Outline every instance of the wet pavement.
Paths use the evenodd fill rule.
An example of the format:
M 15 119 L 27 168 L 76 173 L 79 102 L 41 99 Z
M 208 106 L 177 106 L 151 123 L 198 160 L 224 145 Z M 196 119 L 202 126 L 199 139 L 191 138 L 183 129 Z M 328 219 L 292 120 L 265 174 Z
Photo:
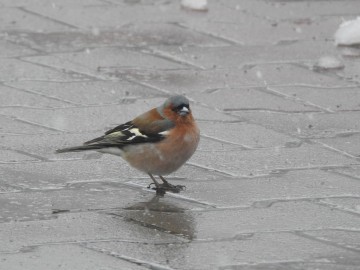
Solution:
M 360 267 L 360 47 L 335 47 L 334 34 L 343 20 L 355 19 L 360 9 L 360 0 L 309 1 L 245 0 L 209 0 L 208 11 L 193 11 L 180 8 L 180 1 L 154 0 L 52 0 L 0 0 L 0 7 L 0 138 L 0 268 L 9 270 L 30 269 L 247 269 L 297 269 L 352 270 Z M 170 93 L 182 93 L 191 99 L 194 114 L 203 133 L 199 149 L 187 164 L 168 178 L 172 184 L 186 185 L 187 189 L 179 194 L 167 194 L 161 198 L 145 187 L 151 182 L 147 176 L 131 168 L 118 157 L 90 152 L 55 155 L 55 149 L 79 144 L 100 135 L 107 129 L 131 119 L 144 111 L 160 104 Z M 341 65 L 333 69 L 324 69 L 321 65 L 324 56 L 337 60 Z

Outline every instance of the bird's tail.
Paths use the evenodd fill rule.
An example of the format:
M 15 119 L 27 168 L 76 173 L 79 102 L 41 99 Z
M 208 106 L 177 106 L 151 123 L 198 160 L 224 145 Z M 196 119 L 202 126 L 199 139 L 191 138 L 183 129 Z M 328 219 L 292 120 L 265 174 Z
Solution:
M 73 152 L 77 152 L 89 150 L 96 150 L 104 148 L 104 146 L 103 145 L 95 144 L 93 145 L 85 145 L 72 147 L 60 149 L 58 149 L 54 152 L 58 153 Z

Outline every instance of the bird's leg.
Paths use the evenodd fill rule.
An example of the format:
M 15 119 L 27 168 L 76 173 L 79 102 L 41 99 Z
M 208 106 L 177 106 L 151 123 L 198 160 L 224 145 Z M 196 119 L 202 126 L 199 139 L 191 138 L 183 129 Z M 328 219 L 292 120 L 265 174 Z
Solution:
M 152 188 L 151 187 L 152 184 L 156 185 L 152 189 L 156 190 L 156 194 L 161 196 L 163 195 L 168 191 L 175 193 L 181 193 L 179 192 L 185 189 L 185 186 L 181 185 L 173 185 L 168 182 L 165 178 L 160 175 L 159 176 L 163 183 L 161 184 L 157 181 L 153 175 L 149 173 L 149 175 L 153 181 L 154 182 L 150 184 L 149 184 L 148 188 Z
M 152 184 L 154 184 L 156 188 L 159 188 L 160 186 L 159 182 L 154 178 L 152 174 L 148 173 L 148 174 L 151 178 L 153 181 L 154 182 L 149 184 L 148 188 L 150 188 Z
M 159 175 L 160 179 L 162 180 L 164 184 L 169 185 L 171 185 L 169 183 L 163 176 Z
M 155 185 L 155 188 L 151 188 L 155 190 L 156 190 L 156 194 L 162 196 L 165 194 L 165 190 L 162 186 L 162 184 L 161 184 L 154 178 L 152 174 L 148 173 L 148 174 L 151 178 L 153 181 L 154 182 L 149 184 L 148 188 L 150 188 L 153 183 Z
M 161 186 L 167 190 L 172 191 L 170 192 L 178 193 L 186 188 L 184 185 L 173 185 L 168 182 L 163 176 L 159 175 L 160 179 L 164 182 L 163 183 Z

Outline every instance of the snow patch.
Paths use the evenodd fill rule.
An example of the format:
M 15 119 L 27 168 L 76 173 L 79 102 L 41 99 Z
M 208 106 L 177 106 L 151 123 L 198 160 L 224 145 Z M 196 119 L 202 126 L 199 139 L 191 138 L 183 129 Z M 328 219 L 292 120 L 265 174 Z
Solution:
M 317 70 L 321 70 L 336 69 L 340 69 L 344 68 L 344 66 L 343 62 L 339 59 L 333 56 L 322 56 L 314 66 L 314 69 Z
M 339 45 L 350 46 L 360 44 L 360 17 L 358 17 L 354 20 L 348 21 L 343 22 L 339 27 L 335 34 L 335 44 L 339 46 Z
M 186 9 L 196 10 L 197 11 L 207 11 L 208 9 L 207 0 L 181 0 L 181 6 Z

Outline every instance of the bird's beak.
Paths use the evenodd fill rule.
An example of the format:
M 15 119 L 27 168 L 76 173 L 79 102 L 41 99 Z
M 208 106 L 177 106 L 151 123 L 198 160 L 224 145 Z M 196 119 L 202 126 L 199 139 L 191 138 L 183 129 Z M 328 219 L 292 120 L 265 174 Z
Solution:
M 189 114 L 190 111 L 188 110 L 190 109 L 184 106 L 180 111 L 179 109 L 179 114 L 182 116 L 184 116 L 188 114 Z

